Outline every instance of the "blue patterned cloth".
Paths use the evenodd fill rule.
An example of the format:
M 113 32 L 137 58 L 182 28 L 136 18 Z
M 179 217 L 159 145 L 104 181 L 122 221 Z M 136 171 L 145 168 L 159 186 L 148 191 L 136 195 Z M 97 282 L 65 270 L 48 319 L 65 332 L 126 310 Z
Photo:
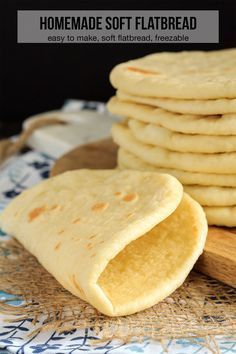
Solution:
M 19 354 L 35 354 L 39 353 L 50 354 L 77 354 L 81 353 L 96 354 L 143 354 L 157 354 L 169 352 L 175 354 L 205 354 L 209 353 L 236 354 L 236 341 L 230 337 L 218 337 L 212 338 L 191 340 L 187 339 L 167 340 L 161 343 L 150 339 L 146 339 L 139 343 L 134 341 L 126 344 L 114 340 L 103 343 L 95 341 L 98 337 L 90 329 L 80 330 L 74 330 L 70 332 L 58 333 L 51 331 L 40 333 L 29 337 L 29 333 L 38 327 L 32 324 L 32 319 L 28 318 L 20 321 L 15 316 L 10 323 L 3 315 L 0 315 L 0 354 L 12 353 Z M 45 155 L 35 151 L 32 151 L 10 159 L 0 169 L 0 213 L 11 200 L 25 189 L 48 177 L 49 171 L 54 161 L 51 157 Z M 0 292 L 0 298 L 11 298 L 10 294 Z M 0 230 L 0 238 L 5 239 L 10 237 Z M 21 302 L 20 299 L 12 304 L 18 305 Z

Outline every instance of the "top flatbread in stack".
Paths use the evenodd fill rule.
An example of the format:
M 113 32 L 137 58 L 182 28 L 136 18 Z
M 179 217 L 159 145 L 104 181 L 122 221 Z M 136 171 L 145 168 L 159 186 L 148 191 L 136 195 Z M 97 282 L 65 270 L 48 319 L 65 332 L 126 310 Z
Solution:
M 185 195 L 181 184 L 172 176 L 155 172 L 121 171 L 115 170 L 86 170 L 70 171 L 44 181 L 16 197 L 0 216 L 0 226 L 7 232 L 16 237 L 67 290 L 96 307 L 99 311 L 110 316 L 127 315 L 152 306 L 167 296 L 183 283 L 203 249 L 207 232 L 207 222 L 201 206 L 189 196 Z
M 236 98 L 236 49 L 227 49 L 229 50 L 211 51 L 207 52 L 199 51 L 170 53 L 166 52 L 149 55 L 139 59 L 126 62 L 116 66 L 112 71 L 110 77 L 111 82 L 114 87 L 130 94 L 145 97 L 154 97 L 186 99 L 201 99 Z
M 158 53 L 117 65 L 112 71 L 110 76 L 111 82 L 117 90 L 117 95 L 109 101 L 108 108 L 111 112 L 126 119 L 123 124 L 117 125 L 113 128 L 112 133 L 114 139 L 120 147 L 118 165 L 122 168 L 131 168 L 163 171 L 174 174 L 182 183 L 187 184 L 186 191 L 204 206 L 210 224 L 225 226 L 236 226 L 236 168 L 236 103 L 236 48 L 218 51 L 202 52 L 196 52 Z

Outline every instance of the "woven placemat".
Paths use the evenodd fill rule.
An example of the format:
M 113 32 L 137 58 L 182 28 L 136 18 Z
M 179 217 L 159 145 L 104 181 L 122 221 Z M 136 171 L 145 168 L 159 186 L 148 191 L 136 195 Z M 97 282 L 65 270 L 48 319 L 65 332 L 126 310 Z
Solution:
M 184 338 L 203 337 L 209 335 L 231 335 L 236 334 L 236 290 L 217 281 L 192 271 L 183 285 L 168 298 L 151 308 L 133 315 L 115 318 L 110 318 L 100 313 L 90 305 L 74 296 L 67 291 L 39 264 L 37 260 L 16 241 L 12 240 L 0 242 L 0 289 L 6 292 L 21 297 L 24 301 L 21 306 L 12 306 L 1 300 L 0 311 L 8 315 L 16 315 L 20 318 L 31 318 L 36 322 L 42 315 L 45 319 L 40 330 L 52 329 L 62 331 L 78 328 L 93 328 L 102 339 L 115 338 L 126 340 L 133 338 L 149 337 L 158 340 L 169 338 Z

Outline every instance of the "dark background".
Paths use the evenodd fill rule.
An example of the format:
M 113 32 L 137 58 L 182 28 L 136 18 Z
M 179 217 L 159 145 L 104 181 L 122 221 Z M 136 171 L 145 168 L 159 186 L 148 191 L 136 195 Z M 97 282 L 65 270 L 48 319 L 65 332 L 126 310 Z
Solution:
M 0 137 L 11 135 L 20 131 L 22 120 L 33 114 L 61 107 L 66 98 L 75 98 L 106 101 L 112 95 L 114 91 L 109 83 L 108 76 L 112 67 L 118 63 L 153 52 L 167 50 L 173 51 L 202 49 L 207 50 L 224 48 L 236 46 L 236 0 L 200 1 L 147 1 L 131 0 L 112 2 L 108 0 L 93 1 L 29 0 L 1 0 L 1 57 L 2 61 L 1 68 L 1 95 L 3 99 L 2 110 L 0 118 Z M 123 9 L 190 10 L 219 10 L 220 18 L 220 44 L 99 44 L 66 44 L 62 45 L 50 44 L 17 44 L 16 20 L 19 9 L 37 10 L 72 9 Z

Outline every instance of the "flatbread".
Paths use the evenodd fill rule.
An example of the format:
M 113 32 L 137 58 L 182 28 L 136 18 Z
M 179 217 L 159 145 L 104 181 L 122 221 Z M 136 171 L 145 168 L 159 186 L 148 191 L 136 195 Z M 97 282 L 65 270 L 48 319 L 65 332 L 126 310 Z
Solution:
M 235 227 L 236 223 L 236 206 L 232 207 L 204 207 L 204 210 L 207 216 L 209 226 L 210 225 L 222 226 L 229 227 Z
M 153 165 L 147 163 L 143 161 L 131 153 L 127 151 L 122 148 L 119 148 L 118 153 L 118 167 L 122 169 L 131 169 L 145 171 L 155 171 L 161 173 L 166 173 L 172 175 L 178 179 L 182 184 L 187 185 L 194 185 L 213 186 L 232 187 L 236 187 L 236 175 L 216 174 L 211 173 L 207 174 L 180 170 L 174 169 L 160 168 Z
M 114 124 L 112 128 L 112 135 L 115 142 L 124 149 L 131 153 L 142 160 L 157 167 L 177 169 L 193 172 L 228 174 L 236 174 L 236 152 L 216 154 L 200 154 L 175 152 L 151 145 L 141 143 L 134 137 L 126 126 L 122 124 Z
M 185 134 L 171 131 L 156 124 L 149 123 L 145 123 L 132 119 L 128 120 L 128 125 L 132 133 L 137 140 L 146 144 L 150 144 L 155 146 L 159 146 L 170 150 L 183 152 L 204 153 L 232 152 L 236 152 L 236 136 L 233 135 L 225 137 L 225 136 L 190 134 Z
M 116 94 L 119 100 L 130 102 L 140 103 L 157 107 L 176 113 L 198 115 L 215 115 L 232 113 L 236 113 L 236 98 L 228 99 L 224 98 L 218 99 L 208 99 L 203 100 L 195 99 L 182 99 L 166 98 L 144 97 L 134 95 L 118 90 Z
M 14 235 L 67 290 L 91 304 L 103 313 L 110 316 L 127 315 L 141 310 L 153 305 L 167 296 L 182 284 L 203 249 L 207 232 L 207 223 L 202 207 L 189 196 L 183 194 L 182 185 L 172 176 L 148 172 L 108 170 L 78 170 L 67 172 L 47 180 L 24 192 L 10 203 L 0 216 L 0 226 L 8 233 Z
M 147 123 L 151 123 L 159 125 L 173 131 L 188 134 L 217 135 L 236 135 L 236 114 L 230 114 L 213 116 L 189 115 L 184 115 L 166 111 L 162 109 L 146 105 L 120 101 L 116 97 L 112 97 L 108 103 L 108 108 L 111 113 L 122 116 L 138 120 Z
M 184 186 L 184 189 L 188 194 L 202 205 L 205 206 L 236 206 L 236 188 L 230 187 L 205 186 L 200 186 L 196 185 L 194 186 Z
M 133 60 L 117 65 L 112 71 L 110 75 L 110 81 L 115 88 L 131 94 L 146 97 L 161 97 L 187 99 L 203 99 L 232 98 L 236 98 L 236 49 L 225 49 L 227 50 L 211 51 L 207 52 L 199 51 L 165 52 L 149 55 L 139 59 Z

